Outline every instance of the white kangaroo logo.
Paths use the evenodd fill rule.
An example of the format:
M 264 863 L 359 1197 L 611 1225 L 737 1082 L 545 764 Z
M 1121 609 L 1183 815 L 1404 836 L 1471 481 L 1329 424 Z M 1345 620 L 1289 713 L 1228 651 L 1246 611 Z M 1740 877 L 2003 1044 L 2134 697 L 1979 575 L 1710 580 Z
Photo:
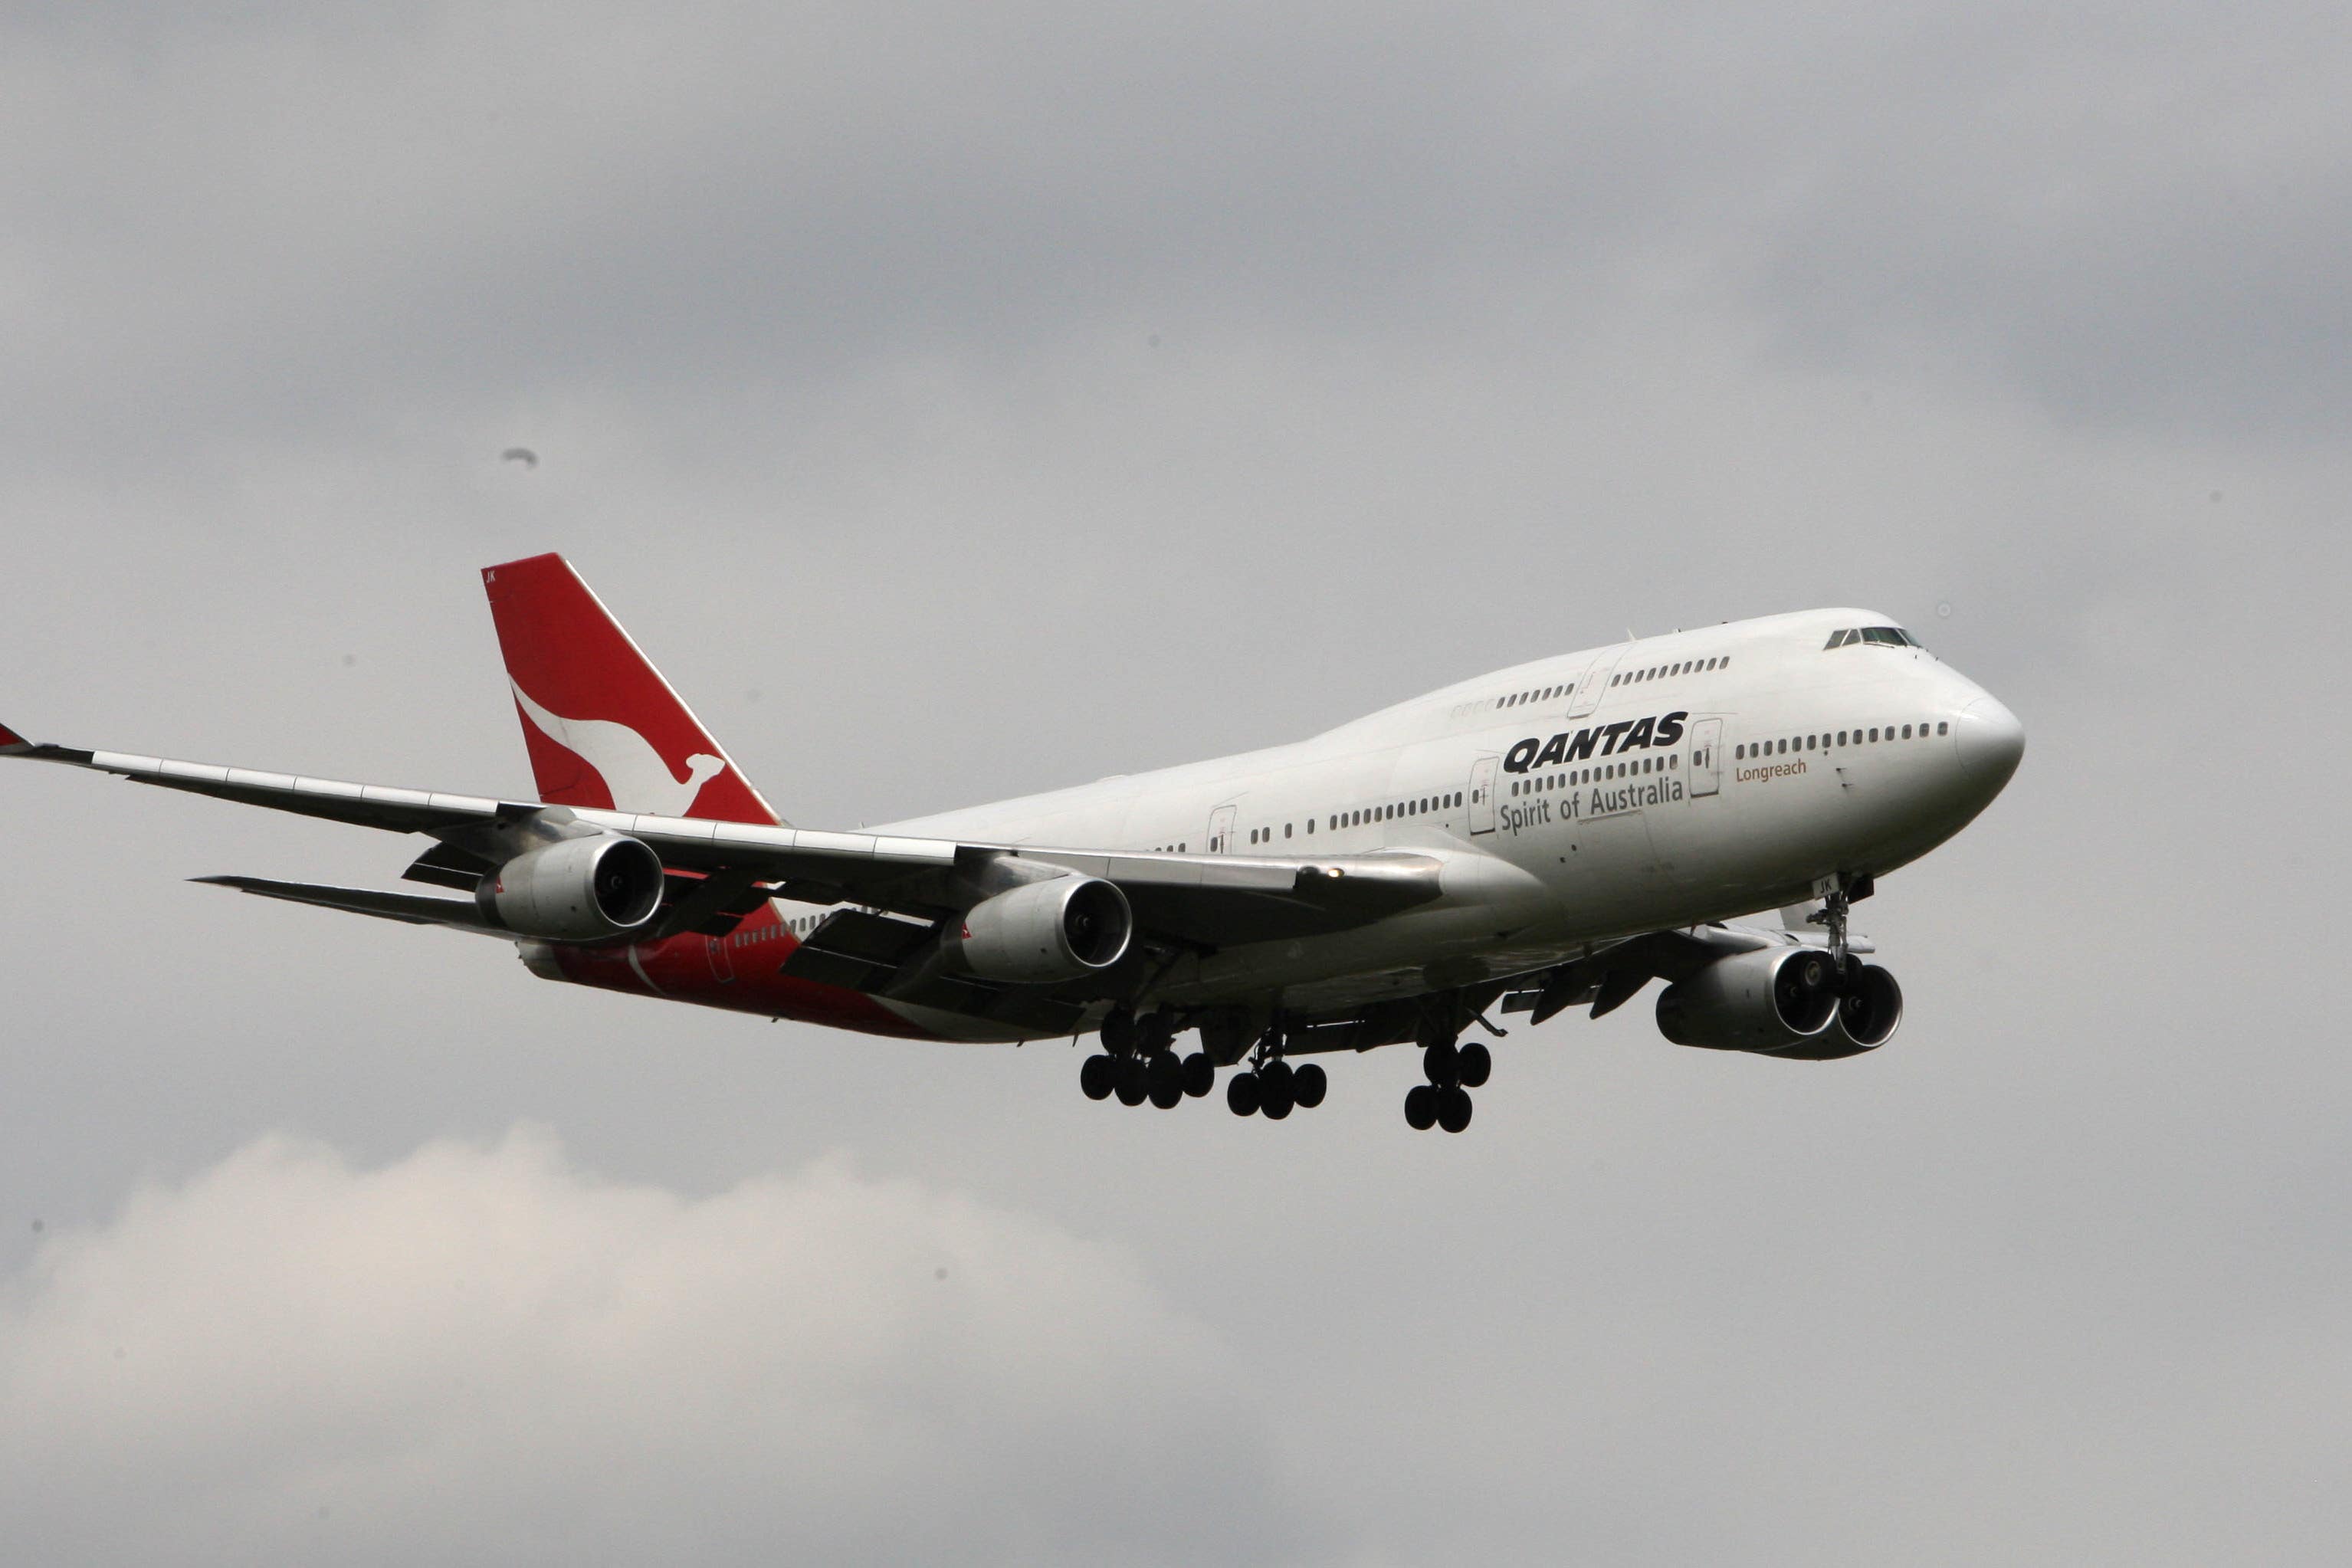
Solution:
M 667 816 L 683 816 L 690 811 L 704 784 L 728 766 L 723 757 L 699 752 L 687 758 L 688 777 L 681 782 L 652 744 L 635 730 L 613 721 L 565 719 L 541 707 L 509 679 L 517 700 L 531 721 L 547 736 L 582 758 L 603 778 L 615 809 Z

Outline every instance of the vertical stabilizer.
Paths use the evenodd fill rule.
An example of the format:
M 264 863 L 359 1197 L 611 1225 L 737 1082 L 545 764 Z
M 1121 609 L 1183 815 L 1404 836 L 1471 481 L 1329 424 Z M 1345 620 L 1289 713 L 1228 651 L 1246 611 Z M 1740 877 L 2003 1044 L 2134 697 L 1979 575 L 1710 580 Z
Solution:
M 756 824 L 777 824 L 780 819 L 569 563 L 551 552 L 488 567 L 483 578 L 541 801 L 549 804 Z

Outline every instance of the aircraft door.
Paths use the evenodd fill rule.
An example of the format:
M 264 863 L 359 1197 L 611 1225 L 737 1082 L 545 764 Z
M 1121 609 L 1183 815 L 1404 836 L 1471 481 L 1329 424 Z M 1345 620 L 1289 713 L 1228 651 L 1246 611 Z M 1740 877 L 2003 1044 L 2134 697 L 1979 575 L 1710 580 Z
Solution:
M 726 937 L 706 937 L 706 950 L 713 979 L 722 984 L 731 984 L 735 977 L 728 945 L 730 939 Z
M 1468 811 L 1469 831 L 1473 836 L 1493 832 L 1496 827 L 1496 782 L 1499 760 L 1497 756 L 1490 754 L 1478 758 L 1474 764 L 1468 789 Z
M 1226 805 L 1213 811 L 1209 820 L 1208 853 L 1233 853 L 1234 828 L 1238 808 Z
M 1570 719 L 1581 718 L 1591 713 L 1600 703 L 1618 664 L 1632 645 L 1627 644 L 1603 650 L 1597 655 L 1584 674 L 1574 684 L 1564 716 Z
M 1688 763 L 1688 790 L 1693 797 L 1716 795 L 1719 792 L 1720 777 L 1719 746 L 1723 722 L 1719 718 L 1696 721 L 1692 726 Z

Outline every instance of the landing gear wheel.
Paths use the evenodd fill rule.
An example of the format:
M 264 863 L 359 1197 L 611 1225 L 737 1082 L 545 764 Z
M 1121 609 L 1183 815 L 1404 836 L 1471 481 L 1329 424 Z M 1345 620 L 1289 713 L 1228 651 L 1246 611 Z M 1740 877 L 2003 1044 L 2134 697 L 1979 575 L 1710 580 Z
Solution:
M 1116 1094 L 1121 1103 L 1130 1107 L 1140 1105 L 1149 1095 L 1149 1081 L 1145 1062 L 1140 1058 L 1131 1056 L 1118 1058 L 1115 1084 Z
M 1437 1115 L 1438 1123 L 1449 1133 L 1459 1133 L 1470 1124 L 1473 1110 L 1470 1095 L 1458 1086 L 1439 1091 Z
M 1287 1117 L 1296 1103 L 1291 1075 L 1286 1069 L 1279 1076 L 1271 1076 L 1263 1070 L 1260 1074 L 1260 1110 L 1267 1119 L 1278 1121 Z M 1277 1067 L 1283 1064 L 1276 1063 L 1268 1066 Z
M 1438 1090 L 1427 1084 L 1416 1086 L 1407 1092 L 1404 1102 L 1404 1114 L 1409 1125 L 1416 1131 L 1427 1131 L 1436 1123 L 1438 1113 Z
M 1156 1084 L 1149 1090 L 1149 1097 L 1154 1107 L 1164 1110 L 1174 1109 L 1185 1098 L 1181 1081 L 1173 1081 L 1163 1084 Z
M 1287 1098 L 1293 1098 L 1294 1069 L 1286 1062 L 1277 1059 L 1266 1062 L 1255 1070 L 1261 1083 L 1262 1094 L 1277 1092 Z
M 1215 1070 L 1213 1060 L 1204 1052 L 1195 1052 L 1186 1057 L 1181 1063 L 1182 1093 L 1192 1098 L 1206 1097 L 1213 1089 Z
M 1155 1054 L 1165 1052 L 1171 1046 L 1178 1032 L 1174 1016 L 1165 1009 L 1159 1009 L 1139 1020 L 1136 1036 L 1139 1047 L 1147 1053 Z
M 1228 1083 L 1227 1097 L 1229 1108 L 1235 1115 L 1245 1117 L 1255 1114 L 1260 1108 L 1261 1100 L 1260 1085 L 1255 1074 L 1241 1072 L 1233 1076 Z
M 1455 1081 L 1459 1069 L 1460 1051 L 1452 1040 L 1441 1040 L 1428 1046 L 1424 1050 L 1423 1066 L 1425 1077 L 1432 1085 L 1444 1087 Z
M 1124 1007 L 1114 1010 L 1105 1017 L 1099 1028 L 1100 1038 L 1107 1053 L 1124 1054 L 1131 1048 L 1135 1041 L 1137 1025 L 1135 1015 Z
M 1484 1043 L 1475 1041 L 1459 1047 L 1456 1068 L 1457 1082 L 1463 1089 L 1475 1089 L 1486 1084 L 1491 1072 L 1492 1062 L 1490 1050 Z
M 1118 1065 L 1114 1058 L 1105 1053 L 1088 1056 L 1082 1063 L 1080 1079 L 1082 1090 L 1089 1100 L 1098 1101 L 1109 1097 L 1114 1091 L 1118 1079 Z
M 1292 1070 L 1292 1095 L 1298 1108 L 1311 1110 L 1322 1104 L 1328 1089 L 1328 1078 L 1324 1068 L 1318 1064 L 1307 1063 Z

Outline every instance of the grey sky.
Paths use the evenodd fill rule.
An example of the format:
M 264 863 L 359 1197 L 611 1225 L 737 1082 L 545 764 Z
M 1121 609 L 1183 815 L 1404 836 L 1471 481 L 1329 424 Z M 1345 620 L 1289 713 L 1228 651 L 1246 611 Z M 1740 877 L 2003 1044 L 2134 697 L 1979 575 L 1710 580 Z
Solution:
M 7 1032 L 0 1047 L 0 1528 L 51 1562 L 819 1560 L 1746 1563 L 2338 1561 L 2352 1546 L 2340 1460 L 2352 1432 L 2352 1097 L 2325 942 L 2346 867 L 2341 798 L 2352 163 L 2346 23 L 2326 8 L 1421 10 L 393 7 L 349 26 L 257 5 L 202 20 L 124 7 L 11 10 L 0 26 L 1 719 L 39 737 L 439 787 L 521 792 L 529 782 L 475 569 L 547 547 L 572 557 L 788 816 L 845 826 L 1290 738 L 1477 670 L 1636 632 L 1834 602 L 1881 607 L 2021 713 L 2029 758 L 1990 815 L 1860 910 L 1912 1008 L 1887 1051 L 1821 1067 L 1677 1051 L 1637 1005 L 1511 1035 L 1468 1135 L 1413 1137 L 1398 1114 L 1409 1052 L 1339 1064 L 1327 1107 L 1280 1125 L 1087 1103 L 1070 1049 L 908 1047 L 538 984 L 499 945 L 236 900 L 181 879 L 222 870 L 389 883 L 405 843 L 44 769 L 0 771 Z

